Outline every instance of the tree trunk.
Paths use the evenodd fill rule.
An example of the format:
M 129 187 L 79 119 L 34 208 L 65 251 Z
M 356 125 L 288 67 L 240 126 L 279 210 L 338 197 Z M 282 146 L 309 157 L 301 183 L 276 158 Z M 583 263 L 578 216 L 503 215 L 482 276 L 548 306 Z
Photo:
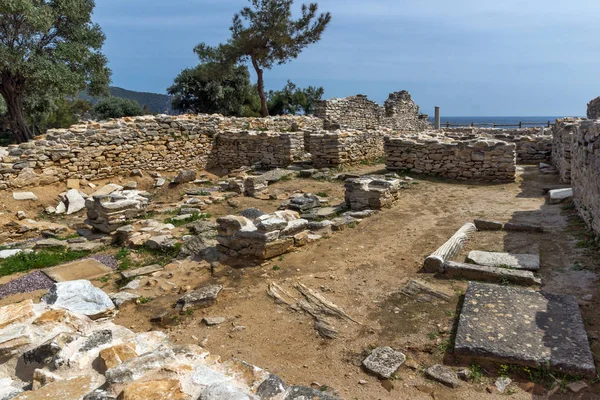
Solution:
M 266 95 L 264 90 L 264 86 L 263 71 L 259 66 L 256 60 L 252 56 L 252 63 L 255 70 L 257 74 L 257 87 L 258 93 L 261 103 L 261 117 L 267 117 L 269 114 L 267 103 Z
M 0 85 L 0 92 L 6 103 L 8 112 L 10 128 L 17 143 L 22 143 L 31 140 L 34 136 L 31 130 L 27 125 L 23 110 L 23 103 L 24 79 L 16 79 L 11 76 L 2 75 L 2 81 Z

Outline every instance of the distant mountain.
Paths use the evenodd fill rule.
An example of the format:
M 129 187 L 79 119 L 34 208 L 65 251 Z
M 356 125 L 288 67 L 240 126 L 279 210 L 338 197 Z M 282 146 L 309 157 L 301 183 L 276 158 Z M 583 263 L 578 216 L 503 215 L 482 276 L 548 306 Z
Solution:
M 111 96 L 134 100 L 138 102 L 142 107 L 145 105 L 154 113 L 174 114 L 175 113 L 171 106 L 171 98 L 169 95 L 145 92 L 139 92 L 111 86 L 109 89 Z M 88 95 L 87 93 L 80 94 L 80 98 L 89 101 L 93 104 L 97 103 L 99 99 Z

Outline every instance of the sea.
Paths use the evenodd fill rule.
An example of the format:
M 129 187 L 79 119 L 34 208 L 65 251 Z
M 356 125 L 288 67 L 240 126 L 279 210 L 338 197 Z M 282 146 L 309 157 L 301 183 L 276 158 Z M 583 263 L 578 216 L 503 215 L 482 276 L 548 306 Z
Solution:
M 468 126 L 472 125 L 482 127 L 493 127 L 514 128 L 519 127 L 519 123 L 522 123 L 521 127 L 546 127 L 555 123 L 557 118 L 563 118 L 563 116 L 518 116 L 514 117 L 506 116 L 465 116 L 463 117 L 459 116 L 447 117 L 441 116 L 441 123 L 442 127 L 447 126 L 453 127 L 460 126 Z M 430 123 L 434 123 L 434 117 L 429 117 Z

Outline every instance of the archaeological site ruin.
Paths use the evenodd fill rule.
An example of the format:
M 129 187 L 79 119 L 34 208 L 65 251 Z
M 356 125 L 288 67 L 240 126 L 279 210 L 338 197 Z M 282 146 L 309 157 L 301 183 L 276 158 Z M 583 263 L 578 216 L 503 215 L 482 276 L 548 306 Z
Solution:
M 590 102 L 587 118 L 562 118 L 549 127 L 503 129 L 472 127 L 434 128 L 406 91 L 398 91 L 380 105 L 361 95 L 318 102 L 314 115 L 239 118 L 216 115 L 152 115 L 83 122 L 66 129 L 53 129 L 32 141 L 0 149 L 0 224 L 0 400 L 275 399 L 312 399 L 529 398 L 559 394 L 591 399 L 600 388 L 596 366 L 600 352 L 598 272 L 600 265 L 600 100 Z

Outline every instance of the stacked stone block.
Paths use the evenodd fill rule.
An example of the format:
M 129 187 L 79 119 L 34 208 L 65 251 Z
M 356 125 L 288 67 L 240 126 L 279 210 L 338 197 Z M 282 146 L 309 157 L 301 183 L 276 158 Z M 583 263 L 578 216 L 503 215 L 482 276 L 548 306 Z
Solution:
M 217 115 L 189 115 L 175 116 L 159 115 L 116 119 L 102 122 L 91 122 L 75 125 L 67 129 L 49 130 L 43 139 L 8 147 L 8 155 L 2 156 L 0 166 L 0 189 L 11 187 L 23 187 L 65 181 L 71 178 L 94 180 L 129 174 L 134 169 L 161 171 L 170 171 L 184 169 L 201 169 L 222 163 L 232 167 L 240 167 L 248 163 L 264 162 L 268 165 L 286 165 L 304 152 L 302 139 L 304 134 L 301 130 L 313 130 L 322 129 L 323 123 L 321 119 L 305 116 L 287 116 L 263 118 L 234 118 Z M 242 153 L 233 154 L 230 150 L 236 146 L 249 149 L 249 155 Z M 271 146 L 254 139 L 262 135 L 270 136 Z M 217 148 L 221 134 L 224 148 L 220 156 Z M 232 144 L 236 137 L 238 141 L 246 144 Z
M 328 168 L 341 166 L 359 162 L 365 160 L 375 160 L 384 156 L 384 136 L 394 133 L 390 130 L 370 130 L 366 131 L 352 130 L 322 131 L 310 134 L 310 142 L 311 156 L 314 168 Z
M 600 120 L 587 120 L 581 122 L 579 128 L 574 130 L 572 140 L 573 146 L 571 152 L 571 183 L 573 190 L 573 198 L 579 213 L 582 218 L 586 223 L 588 227 L 598 234 L 600 234 Z
M 399 137 L 385 137 L 386 166 L 387 170 L 408 170 L 413 173 L 436 176 L 460 180 L 466 180 L 496 182 L 514 182 L 516 170 L 516 161 L 515 144 L 491 139 L 469 140 L 452 139 L 434 132 Z
M 351 210 L 358 211 L 368 209 L 380 209 L 390 207 L 399 197 L 399 191 L 405 185 L 405 181 L 397 178 L 389 178 L 385 176 L 364 176 L 359 178 L 353 178 L 345 180 L 345 200 L 346 204 Z
M 461 128 L 451 128 L 443 129 L 442 134 L 451 138 L 466 140 L 466 139 L 489 138 L 508 142 L 515 143 L 516 149 L 517 163 L 522 164 L 538 164 L 541 162 L 550 162 L 551 158 L 553 142 L 552 131 L 547 128 L 525 128 L 507 129 L 485 128 L 476 128 L 465 127 Z
M 566 118 L 557 120 L 557 123 L 552 127 L 553 137 L 552 158 L 552 162 L 559 172 L 562 183 L 569 183 L 571 180 L 571 165 L 573 142 L 574 135 L 579 129 L 582 119 L 574 118 Z
M 295 246 L 301 246 L 305 244 L 308 236 L 308 221 L 300 218 L 297 212 L 288 210 L 263 215 L 253 220 L 240 216 L 231 215 L 217 219 L 217 238 L 218 243 L 217 250 L 226 256 L 233 258 L 264 259 L 272 258 L 285 253 Z
M 329 130 L 346 129 L 375 130 L 383 128 L 399 129 L 409 131 L 420 131 L 430 127 L 427 116 L 419 114 L 419 107 L 415 104 L 407 91 L 392 92 L 383 107 L 372 101 L 363 95 L 319 101 L 315 107 L 315 115 L 323 119 L 325 129 Z
M 101 232 L 110 233 L 114 232 L 120 227 L 125 225 L 145 213 L 146 208 L 150 202 L 148 193 L 135 190 L 126 190 L 116 192 L 106 195 L 94 196 L 86 200 L 87 218 L 86 222 Z
M 304 151 L 304 134 L 301 132 L 294 132 L 290 133 L 284 132 L 254 131 L 227 131 L 218 135 L 216 148 L 217 158 L 217 163 L 221 166 L 228 168 L 238 168 L 242 166 L 258 165 L 264 168 L 286 167 L 295 160 L 302 158 Z

